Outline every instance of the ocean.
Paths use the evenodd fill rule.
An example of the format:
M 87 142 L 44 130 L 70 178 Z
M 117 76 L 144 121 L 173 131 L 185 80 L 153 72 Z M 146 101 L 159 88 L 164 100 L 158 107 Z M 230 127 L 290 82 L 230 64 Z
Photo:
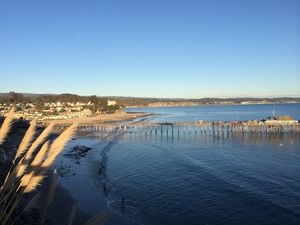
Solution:
M 110 143 L 101 154 L 105 159 L 105 174 L 100 181 L 105 183 L 109 208 L 114 211 L 130 218 L 134 224 L 145 225 L 180 225 L 249 224 L 300 224 L 300 134 L 260 135 L 256 134 L 238 135 L 227 137 L 216 137 L 209 134 L 185 134 L 179 135 L 174 138 L 164 135 L 126 133 L 121 134 Z M 263 119 L 272 116 L 273 112 L 277 115 L 290 115 L 299 121 L 300 117 L 300 104 L 283 104 L 281 105 L 246 105 L 224 106 L 173 107 L 165 108 L 136 108 L 126 109 L 130 112 L 150 112 L 158 115 L 147 119 L 151 122 L 167 122 L 203 120 L 218 121 Z
M 247 120 L 259 120 L 268 118 L 273 116 L 273 111 L 275 116 L 286 115 L 290 115 L 295 119 L 300 120 L 300 104 L 261 104 L 257 105 L 218 105 L 202 106 L 180 107 L 172 107 L 132 108 L 127 108 L 126 111 L 129 112 L 143 112 L 159 114 L 160 115 L 152 119 L 153 122 L 163 122 L 192 121 L 202 120 L 205 121 L 224 121 Z

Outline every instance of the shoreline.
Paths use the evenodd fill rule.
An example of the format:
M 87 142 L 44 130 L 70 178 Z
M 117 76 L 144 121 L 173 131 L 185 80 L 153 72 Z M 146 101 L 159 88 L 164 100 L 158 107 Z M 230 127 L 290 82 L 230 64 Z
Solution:
M 74 137 L 56 161 L 55 166 L 58 172 L 57 180 L 57 184 L 53 201 L 47 211 L 47 218 L 51 224 L 63 225 L 67 224 L 68 219 L 75 204 L 76 206 L 76 210 L 73 225 L 80 225 L 84 224 L 92 218 L 100 213 L 108 213 L 108 219 L 102 224 L 111 225 L 130 225 L 135 224 L 128 215 L 109 207 L 110 197 L 104 188 L 104 185 L 99 174 L 99 170 L 102 164 L 103 158 L 103 152 L 106 147 L 112 141 L 110 136 L 108 136 L 101 138 L 87 134 L 79 134 Z M 87 154 L 78 158 L 70 157 L 70 152 L 75 146 L 86 146 L 90 149 Z M 45 181 L 38 191 L 42 192 L 47 197 L 47 188 L 52 177 L 47 177 Z
M 57 180 L 57 191 L 60 197 L 56 199 L 56 203 L 54 203 L 50 210 L 49 216 L 50 224 L 55 224 L 62 225 L 66 224 L 66 215 L 59 210 L 61 204 L 66 206 L 67 212 L 64 213 L 68 215 L 75 203 L 77 206 L 76 213 L 73 224 L 76 225 L 80 225 L 84 224 L 90 219 L 102 212 L 108 213 L 108 219 L 102 224 L 111 225 L 131 225 L 135 223 L 129 216 L 121 211 L 109 207 L 111 200 L 109 195 L 104 188 L 107 185 L 105 180 L 100 177 L 99 171 L 100 167 L 103 163 L 104 159 L 103 153 L 108 145 L 113 141 L 111 136 L 102 137 L 102 138 L 91 136 L 90 132 L 83 134 L 78 133 L 72 140 L 70 140 L 68 145 L 56 161 L 55 166 L 57 168 L 61 168 L 71 174 L 59 176 Z M 127 113 L 124 115 L 109 115 L 93 117 L 87 119 L 83 118 L 79 118 L 74 120 L 62 121 L 55 121 L 55 124 L 62 125 L 67 125 L 71 123 L 88 124 L 86 125 L 97 124 L 108 124 L 134 122 L 136 119 L 136 123 L 146 120 L 148 117 L 155 116 L 155 114 L 139 113 Z M 78 145 L 88 146 L 92 149 L 77 162 L 73 161 L 72 158 L 68 158 L 64 153 L 67 153 L 75 142 Z M 42 190 L 46 188 L 45 186 Z
M 112 114 L 93 116 L 94 117 L 84 117 L 74 118 L 59 120 L 44 120 L 43 123 L 44 125 L 48 125 L 53 122 L 56 125 L 69 125 L 74 123 L 78 123 L 80 125 L 102 124 L 117 123 L 123 123 L 150 116 L 154 115 L 153 114 L 138 112 L 128 112 L 124 113 Z
M 252 105 L 281 105 L 296 104 L 300 104 L 300 102 L 286 102 L 284 103 L 247 103 L 243 104 L 239 103 L 240 104 L 193 104 L 187 105 L 181 104 L 175 105 L 177 104 L 171 105 L 156 105 L 158 106 L 153 105 L 149 106 L 149 105 L 126 106 L 125 109 L 146 108 L 162 108 L 179 107 L 188 107 L 211 106 L 235 106 Z
M 108 212 L 109 216 L 108 220 L 102 224 L 111 225 L 131 225 L 135 223 L 127 215 L 109 208 L 109 198 L 104 193 L 102 184 L 98 172 L 102 158 L 101 153 L 109 141 L 109 136 L 102 139 L 96 136 L 90 136 L 90 133 L 82 134 L 77 134 L 70 140 L 68 145 L 57 159 L 54 166 L 49 171 L 46 176 L 40 187 L 26 197 L 23 202 L 33 204 L 30 209 L 39 211 L 36 215 L 43 216 L 46 201 L 51 180 L 51 175 L 54 168 L 64 167 L 68 169 L 66 165 L 70 165 L 71 170 L 77 170 L 71 177 L 65 176 L 57 177 L 57 183 L 54 197 L 46 212 L 46 221 L 49 225 L 53 224 L 62 225 L 68 224 L 68 220 L 72 212 L 72 208 L 76 206 L 76 213 L 74 217 L 73 225 L 80 225 L 84 224 L 96 215 L 102 212 Z M 88 121 L 79 119 L 81 123 L 86 122 L 93 125 L 95 122 L 108 123 L 125 123 L 129 121 L 143 121 L 154 114 L 138 113 L 129 113 L 125 115 L 116 115 L 104 116 L 93 118 L 89 118 Z M 85 143 L 93 142 L 94 139 L 99 145 L 91 146 L 94 151 L 89 152 L 86 156 L 82 157 L 79 165 L 71 159 L 64 155 L 71 147 L 73 141 L 79 145 L 85 145 Z M 15 134 L 13 145 L 16 149 L 15 143 L 16 139 L 22 138 L 26 130 L 25 126 Z M 62 159 L 68 163 L 59 164 Z M 31 199 L 36 196 L 40 196 L 32 202 Z M 32 211 L 26 216 L 33 217 Z M 56 132 L 54 129 L 52 135 L 56 136 Z M 79 198 L 78 194 L 82 193 L 82 198 Z M 90 208 L 94 203 L 95 209 Z M 75 121 L 67 121 L 68 124 Z M 66 121 L 59 122 L 66 124 Z M 87 142 L 83 141 L 87 137 Z M 65 184 L 69 182 L 70 186 Z M 84 170 L 83 166 L 87 167 Z M 11 144 L 10 142 L 5 144 Z M 76 186 L 76 181 L 78 185 Z

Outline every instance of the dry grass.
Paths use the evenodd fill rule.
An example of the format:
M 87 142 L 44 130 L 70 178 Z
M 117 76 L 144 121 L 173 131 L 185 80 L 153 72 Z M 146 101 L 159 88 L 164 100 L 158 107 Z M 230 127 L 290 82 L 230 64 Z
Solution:
M 12 165 L 6 176 L 4 183 L 0 186 L 0 221 L 2 225 L 13 223 L 11 216 L 20 202 L 24 194 L 28 193 L 36 189 L 40 185 L 44 178 L 47 171 L 51 167 L 58 156 L 63 150 L 66 144 L 74 134 L 77 127 L 77 125 L 75 124 L 66 129 L 62 134 L 57 137 L 55 141 L 52 144 L 49 139 L 51 133 L 52 133 L 54 124 L 49 125 L 34 141 L 34 137 L 36 132 L 36 122 L 33 121 L 28 129 L 19 145 L 14 158 L 11 163 Z M 0 144 L 2 144 L 6 139 L 11 128 L 14 116 L 14 112 L 12 108 L 2 125 L 0 131 Z M 56 182 L 53 182 L 49 190 L 47 201 L 47 207 L 49 206 L 54 196 Z
M 36 189 L 42 182 L 46 175 L 46 173 L 51 167 L 70 139 L 74 135 L 77 128 L 77 124 L 73 124 L 62 133 L 52 142 L 49 138 L 53 130 L 55 124 L 51 123 L 36 139 L 36 122 L 32 121 L 16 151 L 15 157 L 10 161 L 5 158 L 7 165 L 12 164 L 6 175 L 4 182 L 0 186 L 0 224 L 3 225 L 14 224 L 15 217 L 20 215 L 14 215 L 15 211 L 19 206 L 20 202 L 24 195 Z M 0 129 L 0 147 L 7 138 L 12 126 L 14 115 L 14 108 L 8 114 Z M 42 209 L 42 218 L 41 225 L 45 222 L 47 210 L 53 199 L 55 194 L 56 184 L 56 174 L 54 174 L 51 181 L 48 191 L 44 209 Z M 102 224 L 109 218 L 109 212 L 101 212 L 86 223 L 87 225 Z M 74 220 L 77 206 L 77 202 L 72 208 L 70 214 L 67 224 L 71 225 Z M 24 206 L 23 212 L 30 208 L 34 201 L 35 203 L 40 196 L 38 193 L 32 200 L 28 202 L 28 206 Z
M 6 139 L 11 129 L 14 118 L 14 108 L 12 108 L 9 112 L 1 127 L 0 132 L 0 145 L 2 145 Z
M 46 158 L 48 152 L 51 144 L 49 140 L 45 142 L 42 146 L 40 150 L 37 154 L 33 160 L 31 164 L 32 167 L 40 167 L 42 163 Z
M 16 152 L 15 159 L 14 158 L 14 163 L 16 163 L 16 161 L 28 148 L 32 142 L 35 134 L 36 132 L 36 121 L 32 121 L 29 128 L 28 129 L 25 134 Z
M 38 147 L 44 143 L 49 137 L 52 131 L 53 131 L 54 123 L 51 123 L 39 136 L 32 144 L 26 153 L 24 157 L 24 159 L 28 161 L 32 160 L 32 158 L 34 154 Z
M 106 211 L 102 212 L 101 212 L 88 221 L 85 225 L 97 225 L 102 224 L 107 221 L 110 216 L 110 213 Z
M 74 220 L 77 208 L 78 203 L 76 202 L 74 202 L 70 211 L 69 217 L 68 220 L 67 225 L 72 225 L 72 224 Z
M 76 132 L 77 124 L 73 124 L 60 135 L 51 145 L 46 157 L 46 160 L 43 161 L 41 165 L 42 168 L 49 168 L 54 162 L 57 157 L 61 152 L 68 141 L 74 134 Z
M 42 218 L 42 220 L 41 224 L 45 224 L 44 223 L 46 219 L 47 212 L 50 205 L 54 198 L 57 182 L 57 172 L 55 169 L 54 172 L 51 178 L 50 184 L 48 188 L 46 200 L 46 203 Z

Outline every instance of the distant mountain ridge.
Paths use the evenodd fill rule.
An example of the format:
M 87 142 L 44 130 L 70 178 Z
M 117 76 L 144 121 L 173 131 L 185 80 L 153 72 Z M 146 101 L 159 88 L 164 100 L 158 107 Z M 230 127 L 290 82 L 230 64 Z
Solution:
M 196 99 L 192 98 L 160 98 L 138 97 L 114 96 L 98 96 L 94 95 L 88 96 L 82 96 L 75 94 L 63 93 L 65 94 L 46 94 L 24 93 L 9 92 L 7 93 L 0 93 L 0 103 L 8 102 L 15 103 L 19 101 L 24 102 L 45 102 L 64 101 L 75 102 L 80 101 L 84 102 L 91 101 L 107 101 L 108 99 L 117 101 L 118 105 L 125 106 L 149 106 L 153 107 L 166 106 L 178 106 L 201 105 L 224 104 L 268 104 L 291 103 L 300 103 L 300 97 L 276 97 L 272 98 L 268 97 L 242 97 L 220 98 L 213 97 L 199 98 Z

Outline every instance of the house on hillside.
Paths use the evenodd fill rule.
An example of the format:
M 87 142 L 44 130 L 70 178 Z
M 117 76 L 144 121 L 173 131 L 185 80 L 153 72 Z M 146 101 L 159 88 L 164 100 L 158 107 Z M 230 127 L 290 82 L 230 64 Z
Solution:
M 115 106 L 116 105 L 116 101 L 112 100 L 108 100 L 107 102 L 107 106 Z

